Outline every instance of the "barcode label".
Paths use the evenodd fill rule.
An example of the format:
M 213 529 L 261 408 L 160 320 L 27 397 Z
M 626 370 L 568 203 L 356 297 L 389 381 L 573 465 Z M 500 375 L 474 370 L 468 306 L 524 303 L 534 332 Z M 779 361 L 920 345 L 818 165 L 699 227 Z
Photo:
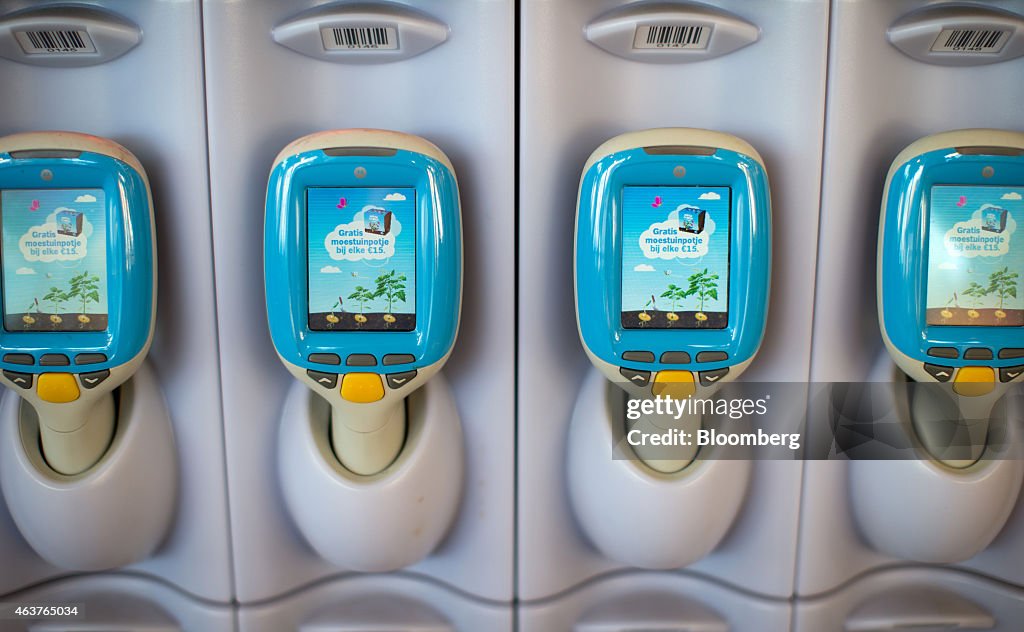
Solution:
M 633 49 L 706 49 L 712 29 L 708 26 L 696 25 L 640 25 L 636 28 L 633 45 Z
M 943 29 L 933 43 L 931 52 L 970 52 L 997 53 L 1009 39 L 1010 31 L 999 29 Z
M 36 54 L 72 54 L 95 53 L 96 49 L 88 33 L 84 30 L 35 30 L 33 31 L 15 31 L 15 37 L 24 52 L 29 55 Z
M 321 33 L 324 49 L 329 51 L 336 50 L 398 50 L 397 30 L 390 26 L 375 26 L 373 27 L 330 27 L 321 29 Z

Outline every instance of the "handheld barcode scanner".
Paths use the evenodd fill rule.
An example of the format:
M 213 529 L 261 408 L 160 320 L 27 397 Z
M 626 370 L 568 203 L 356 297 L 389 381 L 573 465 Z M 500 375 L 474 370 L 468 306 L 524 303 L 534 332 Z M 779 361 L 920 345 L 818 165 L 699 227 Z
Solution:
M 154 329 L 156 286 L 156 260 L 152 202 L 147 179 L 141 164 L 127 149 L 110 140 L 69 132 L 32 132 L 0 138 L 0 215 L 3 315 L 0 348 L 3 384 L 24 399 L 38 416 L 42 452 L 50 467 L 67 476 L 85 471 L 101 458 L 114 434 L 115 408 L 112 390 L 133 375 L 149 350 Z
M 896 363 L 912 380 L 940 385 L 963 419 L 951 428 L 940 400 L 920 392 L 911 402 L 914 429 L 925 448 L 936 458 L 954 467 L 965 467 L 977 461 L 984 450 L 991 410 L 1000 397 L 1024 375 L 1024 294 L 1019 286 L 1024 268 L 1024 234 L 1017 235 L 1018 219 L 1024 218 L 1024 133 L 985 129 L 945 132 L 916 141 L 899 154 L 890 168 L 883 197 L 878 245 L 878 312 L 884 343 Z M 965 452 L 949 444 L 969 439 L 970 448 Z
M 579 334 L 590 360 L 607 378 L 623 387 L 630 398 L 649 399 L 658 395 L 677 399 L 711 396 L 719 385 L 740 375 L 755 356 L 765 331 L 770 274 L 770 206 L 768 181 L 761 158 L 749 144 L 731 135 L 703 130 L 667 127 L 616 136 L 599 147 L 587 161 L 580 185 L 575 238 L 575 292 Z M 693 459 L 662 461 L 643 459 L 656 470 L 674 472 Z M 683 430 L 695 431 L 702 421 L 698 412 L 682 417 Z M 669 430 L 663 420 L 650 415 L 641 421 Z
M 461 218 L 457 185 L 452 165 L 443 152 L 424 139 L 392 131 L 346 130 L 315 133 L 291 143 L 276 157 L 268 187 L 265 230 L 265 271 L 268 320 L 275 349 L 289 371 L 330 403 L 332 446 L 340 462 L 354 473 L 368 475 L 384 470 L 400 452 L 405 436 L 405 399 L 443 366 L 453 348 L 460 316 L 462 265 Z

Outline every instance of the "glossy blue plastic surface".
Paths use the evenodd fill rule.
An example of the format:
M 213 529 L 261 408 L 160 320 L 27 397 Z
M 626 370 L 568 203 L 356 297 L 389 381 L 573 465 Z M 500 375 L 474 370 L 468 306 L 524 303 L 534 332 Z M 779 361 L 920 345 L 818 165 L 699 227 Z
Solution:
M 10 154 L 0 153 L 0 189 L 74 189 L 99 188 L 105 190 L 107 206 L 107 256 L 108 330 L 98 332 L 12 332 L 0 329 L 0 358 L 6 353 L 25 353 L 33 355 L 38 363 L 39 356 L 49 353 L 61 353 L 72 357 L 80 353 L 103 353 L 109 359 L 103 363 L 64 367 L 45 367 L 0 362 L 3 369 L 26 373 L 60 370 L 94 371 L 116 367 L 126 363 L 142 351 L 149 337 L 152 320 L 155 265 L 155 246 L 152 242 L 152 213 L 145 181 L 137 171 L 126 163 L 106 155 L 83 152 L 76 158 L 11 158 Z M 52 171 L 52 179 L 45 181 L 39 177 L 43 169 Z
M 584 345 L 598 358 L 612 365 L 643 370 L 692 368 L 704 371 L 735 365 L 752 358 L 759 347 L 765 331 L 770 285 L 771 247 L 771 217 L 768 179 L 762 166 L 751 157 L 720 148 L 711 155 L 652 155 L 637 147 L 606 156 L 592 165 L 582 178 L 576 228 L 575 269 L 577 321 Z M 730 186 L 733 200 L 730 242 L 729 323 L 725 329 L 627 329 L 621 328 L 622 187 L 634 185 Z M 657 360 L 665 351 L 686 351 L 693 361 L 688 365 L 664 364 Z M 656 362 L 644 363 L 625 361 L 620 358 L 624 351 L 652 351 Z M 730 356 L 726 361 L 696 363 L 696 354 L 702 351 L 724 351 Z M 686 168 L 685 178 L 677 178 L 673 172 L 678 165 Z
M 956 326 L 927 326 L 926 321 L 926 299 L 929 196 L 934 185 L 1024 186 L 1024 156 L 962 155 L 952 147 L 922 154 L 898 166 L 889 182 L 880 223 L 879 246 L 879 276 L 878 299 L 881 324 L 891 343 L 902 353 L 918 361 L 957 367 L 976 365 L 1000 367 L 1021 364 L 1021 359 L 969 360 L 930 357 L 926 352 L 929 347 L 956 347 L 962 353 L 968 347 L 987 347 L 997 353 L 999 348 L 1024 348 L 1024 327 Z M 993 166 L 993 173 L 987 178 L 981 173 L 985 166 Z
M 417 359 L 411 363 L 387 366 L 386 371 L 402 371 L 427 367 L 439 361 L 451 350 L 457 332 L 461 303 L 462 243 L 460 209 L 456 181 L 450 170 L 436 159 L 414 152 L 399 150 L 392 156 L 329 156 L 319 149 L 286 157 L 274 166 L 268 185 L 265 214 L 264 265 L 269 330 L 276 350 L 285 361 L 303 368 L 330 372 L 367 371 L 368 367 L 329 366 L 308 361 L 310 353 L 336 353 L 343 359 L 350 354 L 411 354 Z M 416 328 L 411 331 L 315 331 L 308 329 L 306 188 L 312 187 L 416 187 Z M 357 166 L 366 169 L 362 178 L 355 176 Z

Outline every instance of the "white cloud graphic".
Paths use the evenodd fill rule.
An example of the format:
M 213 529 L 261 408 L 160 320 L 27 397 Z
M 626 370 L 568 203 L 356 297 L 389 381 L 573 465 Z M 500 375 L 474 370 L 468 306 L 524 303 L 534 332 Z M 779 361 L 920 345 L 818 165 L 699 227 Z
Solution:
M 58 228 L 56 221 L 57 214 L 63 212 L 77 213 L 73 209 L 59 207 L 47 217 L 43 224 L 31 226 L 19 239 L 19 248 L 25 260 L 30 262 L 39 261 L 47 263 L 57 261 L 73 261 L 80 260 L 86 257 L 88 253 L 87 247 L 88 239 L 92 234 L 93 226 L 85 216 L 81 217 L 82 223 L 82 229 L 80 234 L 76 236 L 61 234 L 57 232 Z
M 700 195 L 698 199 L 701 200 L 720 200 L 721 196 L 716 192 L 712 191 L 708 191 Z
M 364 214 L 367 210 L 379 208 L 373 205 L 368 205 L 354 215 L 352 223 L 340 224 L 327 234 L 324 240 L 324 246 L 331 259 L 338 261 L 387 260 L 395 255 L 395 244 L 403 226 L 396 217 L 392 216 L 389 234 L 385 235 L 364 232 Z
M 637 264 L 633 269 L 634 272 L 654 272 L 655 268 L 649 264 Z
M 96 197 L 90 194 L 84 194 L 78 196 L 74 201 L 77 203 L 88 203 L 97 201 Z
M 938 267 L 939 269 L 946 270 L 957 270 L 958 268 L 957 264 L 950 262 L 942 262 Z
M 944 234 L 944 245 L 948 254 L 953 257 L 973 258 L 978 256 L 989 257 L 1003 256 L 1009 252 L 1011 237 L 1016 228 L 1016 222 L 1010 214 L 999 207 L 989 204 L 984 204 L 972 214 L 970 220 L 956 223 Z M 987 231 L 982 228 L 986 224 L 985 219 L 993 220 L 995 224 L 1001 224 L 998 215 L 1006 212 L 1006 227 L 1000 232 Z
M 320 269 L 320 273 L 327 274 L 336 274 L 341 273 L 341 269 L 336 266 L 330 265 L 325 265 Z
M 386 195 L 384 198 L 385 201 L 404 201 L 407 199 L 405 195 L 401 193 L 397 192 L 393 192 Z
M 1008 192 L 1001 196 L 1000 200 L 1006 200 L 1017 201 L 1022 200 L 1022 195 L 1017 192 Z
M 668 214 L 666 221 L 654 223 L 640 235 L 638 242 L 641 250 L 646 258 L 669 260 L 681 258 L 700 258 L 707 254 L 711 237 L 715 230 L 715 223 L 709 215 L 705 215 L 704 230 L 698 234 L 679 231 L 679 212 L 686 209 L 695 213 L 700 210 L 684 203 Z
M 21 267 L 16 270 L 16 275 L 33 275 L 37 273 L 33 268 L 27 267 Z

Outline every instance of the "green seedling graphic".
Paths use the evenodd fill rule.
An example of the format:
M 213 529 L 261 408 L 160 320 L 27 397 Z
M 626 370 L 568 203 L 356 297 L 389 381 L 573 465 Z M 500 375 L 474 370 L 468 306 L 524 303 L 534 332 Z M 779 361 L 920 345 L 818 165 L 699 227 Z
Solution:
M 406 287 L 405 282 L 407 278 L 405 274 L 398 274 L 395 269 L 380 275 L 375 279 L 376 288 L 372 298 L 383 298 L 387 304 L 386 313 L 382 316 L 388 327 L 396 321 L 395 315 L 391 314 L 393 306 L 396 301 L 402 302 L 406 302 Z
M 71 289 L 65 295 L 68 300 L 76 299 L 81 302 L 81 312 L 77 318 L 80 324 L 79 329 L 84 328 L 92 319 L 86 314 L 89 303 L 99 303 L 99 285 L 100 281 L 99 277 L 84 270 L 82 273 L 71 278 L 70 283 Z
M 980 300 L 988 294 L 989 290 L 976 282 L 972 281 L 968 287 L 968 288 L 962 291 L 960 295 L 971 297 L 973 306 L 975 308 L 979 306 Z M 976 319 L 981 315 L 977 310 L 972 308 L 966 313 L 970 319 Z
M 354 291 L 346 298 L 356 301 L 359 307 L 359 313 L 354 316 L 354 320 L 360 325 L 364 324 L 368 320 L 364 314 L 366 304 L 372 301 L 376 298 L 376 293 L 369 290 L 360 285 L 356 287 Z
M 989 285 L 985 292 L 993 294 L 999 298 L 997 311 L 995 313 L 996 319 L 1002 319 L 1006 317 L 1006 313 L 1003 310 L 1004 299 L 1008 297 L 1017 298 L 1018 273 L 1009 271 L 1008 266 L 1002 269 L 992 273 L 989 278 Z
M 685 289 L 674 284 L 669 284 L 666 291 L 659 295 L 663 298 L 666 298 L 670 300 L 672 305 L 671 310 L 666 316 L 667 320 L 673 323 L 679 320 L 679 316 L 675 313 L 676 307 L 678 302 L 683 300 L 688 297 Z
M 58 312 L 63 312 L 63 305 L 71 298 L 68 293 L 55 286 L 50 288 L 49 292 L 43 297 L 43 300 L 50 303 L 53 307 L 53 313 L 49 318 L 53 328 L 56 329 L 63 321 L 62 317 L 58 315 Z
M 697 296 L 699 303 L 699 308 L 695 316 L 699 326 L 709 319 L 703 312 L 706 300 L 718 300 L 717 283 L 720 275 L 710 273 L 706 267 L 704 270 L 689 276 L 688 281 L 689 285 L 687 289 L 683 294 L 684 299 L 693 296 Z

